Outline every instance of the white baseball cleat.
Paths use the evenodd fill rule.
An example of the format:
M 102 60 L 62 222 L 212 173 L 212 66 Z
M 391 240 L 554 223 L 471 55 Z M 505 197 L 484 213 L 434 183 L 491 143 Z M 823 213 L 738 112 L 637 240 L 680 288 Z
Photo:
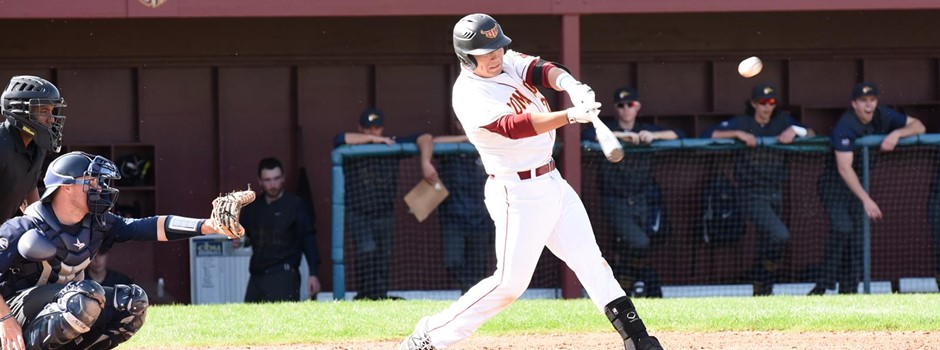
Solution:
M 430 336 L 426 333 L 428 317 L 423 317 L 418 323 L 413 333 L 406 338 L 399 346 L 398 350 L 437 350 L 431 343 Z

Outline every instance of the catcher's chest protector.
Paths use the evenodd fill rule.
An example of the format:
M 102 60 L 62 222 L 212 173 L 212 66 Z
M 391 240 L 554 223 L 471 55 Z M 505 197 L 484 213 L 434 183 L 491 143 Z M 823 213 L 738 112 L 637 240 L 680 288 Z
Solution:
M 100 226 L 89 216 L 82 221 L 80 230 L 75 234 L 68 233 L 63 230 L 53 214 L 43 205 L 35 205 L 29 207 L 25 215 L 33 221 L 35 230 L 29 230 L 22 235 L 16 247 L 23 256 L 30 260 L 12 267 L 4 274 L 3 293 L 51 283 L 63 284 L 72 281 L 84 279 L 84 271 L 108 234 L 105 227 Z

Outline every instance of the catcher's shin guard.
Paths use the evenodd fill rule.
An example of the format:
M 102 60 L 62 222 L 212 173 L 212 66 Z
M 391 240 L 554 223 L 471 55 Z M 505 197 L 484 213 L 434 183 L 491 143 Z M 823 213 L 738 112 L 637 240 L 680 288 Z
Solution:
M 57 349 L 88 332 L 101 313 L 105 305 L 105 297 L 104 290 L 97 282 L 90 280 L 68 282 L 56 295 L 56 301 L 47 304 L 35 319 L 31 321 L 24 333 L 27 350 L 38 350 Z
M 624 345 L 626 350 L 661 350 L 663 349 L 655 337 L 650 337 L 643 322 L 637 314 L 636 309 L 629 297 L 624 296 L 611 301 L 605 308 L 605 313 L 612 324 L 624 340 Z
M 146 311 L 149 305 L 149 298 L 143 289 L 135 284 L 129 285 L 118 284 L 114 287 L 113 304 L 115 312 L 107 323 L 104 329 L 94 329 L 84 336 L 82 342 L 78 344 L 77 349 L 97 350 L 112 349 L 131 338 L 144 324 L 146 317 Z

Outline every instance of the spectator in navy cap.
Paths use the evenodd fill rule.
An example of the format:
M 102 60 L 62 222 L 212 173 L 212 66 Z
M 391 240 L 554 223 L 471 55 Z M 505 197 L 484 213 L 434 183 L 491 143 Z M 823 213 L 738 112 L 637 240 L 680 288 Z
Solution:
M 895 148 L 900 138 L 925 133 L 925 127 L 919 120 L 887 107 L 878 105 L 879 90 L 874 83 L 863 82 L 855 85 L 852 91 L 851 109 L 846 110 L 833 128 L 831 142 L 834 153 L 834 163 L 830 159 L 817 187 L 829 218 L 830 232 L 826 245 L 822 274 L 815 287 L 810 291 L 809 295 L 822 295 L 829 289 L 834 289 L 837 278 L 839 283 L 839 293 L 846 294 L 857 293 L 862 260 L 861 214 L 873 220 L 879 220 L 883 217 L 880 208 L 864 189 L 853 166 L 854 161 L 855 139 L 868 135 L 886 135 L 880 146 L 881 151 L 888 152 Z
M 754 296 L 771 295 L 777 278 L 779 264 L 790 237 L 790 232 L 781 218 L 783 186 L 787 178 L 786 153 L 766 148 L 751 149 L 735 152 L 735 177 L 740 195 L 738 202 L 742 213 L 754 226 L 758 234 L 758 245 L 754 263 L 752 280 Z M 763 83 L 755 86 L 752 90 L 751 97 L 746 103 L 745 113 L 721 122 L 710 135 L 713 138 L 728 138 L 740 140 L 751 148 L 757 147 L 757 137 L 775 137 L 779 143 L 790 143 L 796 136 L 814 136 L 813 130 L 807 129 L 789 115 L 781 112 L 778 88 L 771 84 Z
M 356 270 L 353 275 L 357 292 L 355 299 L 359 300 L 400 299 L 399 297 L 388 296 L 389 261 L 391 253 L 394 223 L 394 204 L 397 198 L 399 157 L 382 156 L 354 158 L 343 163 L 346 186 L 346 221 L 348 230 L 355 244 L 355 253 L 353 263 Z M 384 136 L 384 115 L 380 110 L 369 108 L 360 113 L 358 120 L 359 132 L 340 132 L 334 139 L 335 148 L 343 145 L 416 143 L 420 152 L 421 162 L 424 178 L 432 184 L 439 183 L 438 173 L 431 161 L 433 148 L 432 136 L 426 132 L 403 137 Z
M 634 297 L 662 297 L 657 272 L 647 263 L 652 237 L 664 231 L 659 204 L 658 186 L 652 175 L 652 152 L 632 153 L 619 163 L 599 162 L 598 184 L 603 214 L 614 232 L 614 251 L 611 261 L 612 269 L 622 288 Z M 638 115 L 642 106 L 638 92 L 634 87 L 625 86 L 615 90 L 613 96 L 616 118 L 604 118 L 604 122 L 618 138 L 629 144 L 645 146 L 655 141 L 676 139 L 682 136 L 681 131 L 637 121 Z M 583 140 L 597 142 L 594 127 L 586 127 L 582 135 Z
M 360 115 L 359 120 L 359 124 L 362 129 L 378 128 L 382 128 L 384 125 L 384 115 L 380 110 L 376 109 L 365 109 Z

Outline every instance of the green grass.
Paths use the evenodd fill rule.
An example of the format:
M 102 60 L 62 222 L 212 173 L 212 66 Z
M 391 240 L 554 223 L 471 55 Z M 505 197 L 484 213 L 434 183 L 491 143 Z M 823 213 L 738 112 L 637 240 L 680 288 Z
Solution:
M 146 325 L 127 346 L 155 348 L 177 346 L 223 345 L 248 345 L 333 342 L 348 340 L 383 340 L 398 339 L 409 334 L 420 317 L 444 310 L 452 301 L 383 301 L 379 302 L 353 302 L 207 305 L 199 306 L 158 306 L 149 309 Z M 706 332 L 733 331 L 940 331 L 940 317 L 935 316 L 940 307 L 940 294 L 914 294 L 910 295 L 873 295 L 806 297 L 647 299 L 634 300 L 647 327 L 655 331 Z M 613 328 L 588 299 L 573 300 L 520 300 L 482 326 L 476 334 L 484 335 L 611 332 Z

